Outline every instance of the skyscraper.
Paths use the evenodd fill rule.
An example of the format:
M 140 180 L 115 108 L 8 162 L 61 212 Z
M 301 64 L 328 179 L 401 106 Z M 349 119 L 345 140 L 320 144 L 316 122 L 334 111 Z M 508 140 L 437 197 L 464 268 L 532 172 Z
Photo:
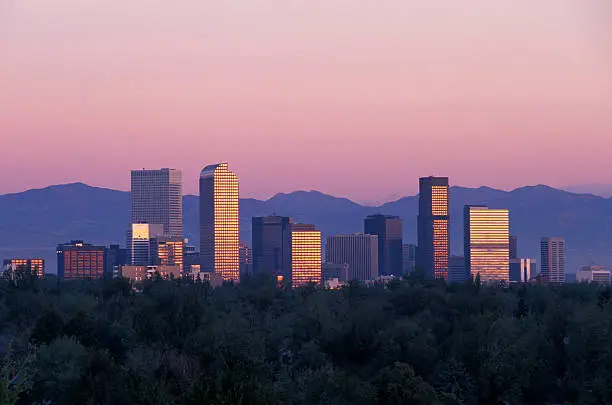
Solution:
M 210 273 L 214 272 L 220 274 L 224 281 L 239 281 L 240 268 L 239 259 L 239 180 L 235 173 L 229 170 L 227 163 L 222 163 L 207 166 L 203 169 L 200 176 L 200 249 L 201 271 Z
M 348 280 L 370 281 L 378 278 L 378 236 L 366 234 L 350 234 L 348 235 L 336 235 L 327 237 L 326 250 L 326 262 L 336 264 L 348 264 Z
M 366 217 L 364 221 L 364 233 L 378 236 L 378 269 L 379 275 L 397 275 L 401 274 L 403 268 L 402 251 L 403 240 L 402 229 L 402 222 L 400 218 L 396 216 L 392 216 L 377 214 Z
M 545 282 L 552 283 L 565 283 L 565 241 L 563 238 L 549 237 L 543 237 L 541 240 L 541 265 L 540 274 L 543 278 Z
M 505 209 L 490 209 L 485 206 L 464 206 L 464 247 L 466 271 L 472 277 L 479 275 L 482 282 L 509 281 L 509 211 Z
M 131 224 L 139 223 L 158 224 L 163 225 L 163 232 L 166 237 L 183 238 L 182 199 L 182 175 L 180 170 L 164 168 L 157 170 L 135 170 L 131 172 Z
M 449 255 L 450 242 L 449 233 L 449 181 L 447 177 L 425 177 L 419 179 L 419 211 L 417 221 L 418 245 L 416 266 L 429 276 L 435 278 L 448 279 Z
M 321 284 L 321 279 L 322 267 L 321 232 L 315 229 L 315 225 L 303 224 L 292 224 L 292 271 L 291 280 L 293 288 L 307 285 L 310 283 Z
M 291 241 L 292 237 L 291 230 L 292 221 L 290 217 L 274 216 L 268 216 L 266 217 L 254 217 L 252 220 L 252 240 L 253 274 L 260 274 L 266 272 L 273 274 L 276 278 L 281 277 L 289 283 L 291 279 Z
M 99 246 L 94 246 L 76 240 L 69 243 L 58 245 L 57 250 L 57 274 L 60 279 L 102 279 L 104 275 L 104 259 L 105 247 Z

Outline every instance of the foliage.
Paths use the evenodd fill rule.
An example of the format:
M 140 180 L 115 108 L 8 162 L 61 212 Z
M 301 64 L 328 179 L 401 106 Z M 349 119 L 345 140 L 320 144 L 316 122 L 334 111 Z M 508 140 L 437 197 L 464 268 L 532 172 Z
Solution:
M 351 283 L 342 290 L 323 290 L 311 286 L 300 289 L 277 288 L 273 280 L 261 276 L 212 290 L 206 283 L 152 280 L 137 294 L 124 279 L 95 282 L 56 282 L 35 279 L 17 286 L 7 281 L 0 283 L 0 404 L 280 404 L 284 405 L 319 404 L 444 404 L 612 404 L 612 302 L 609 289 L 589 285 L 481 287 L 477 280 L 460 285 L 447 285 L 416 276 L 382 286 Z

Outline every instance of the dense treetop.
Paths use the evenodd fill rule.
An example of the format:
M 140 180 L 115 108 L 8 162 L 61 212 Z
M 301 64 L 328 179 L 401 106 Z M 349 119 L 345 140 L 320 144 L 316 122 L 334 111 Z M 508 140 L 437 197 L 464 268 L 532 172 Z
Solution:
M 134 293 L 126 280 L 91 282 L 58 282 L 54 280 L 27 280 L 16 285 L 4 281 L 0 286 L 0 404 L 126 404 L 554 404 L 612 404 L 612 306 L 608 288 L 576 284 L 563 286 L 519 285 L 506 288 L 481 287 L 477 282 L 451 286 L 414 278 L 369 287 L 354 283 L 340 290 L 326 290 L 310 287 L 295 290 L 277 289 L 271 279 L 261 278 L 213 289 L 205 284 L 156 280 L 147 282 L 142 293 Z

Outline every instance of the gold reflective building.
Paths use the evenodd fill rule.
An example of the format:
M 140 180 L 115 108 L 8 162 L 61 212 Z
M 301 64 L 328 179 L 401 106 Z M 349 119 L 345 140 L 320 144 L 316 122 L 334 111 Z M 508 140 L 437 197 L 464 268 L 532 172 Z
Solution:
M 449 256 L 449 181 L 447 177 L 424 177 L 419 179 L 419 211 L 417 223 L 418 229 L 418 247 L 416 259 L 416 267 L 422 269 L 428 276 L 448 280 Z
M 224 281 L 239 281 L 240 268 L 239 259 L 239 183 L 237 175 L 229 170 L 227 163 L 206 166 L 202 171 L 200 177 L 200 246 L 201 272 L 215 272 L 220 274 Z
M 314 225 L 300 224 L 292 224 L 291 229 L 292 275 L 292 285 L 294 288 L 307 285 L 310 283 L 321 284 L 322 262 L 321 232 L 315 229 Z
M 181 272 L 183 271 L 184 255 L 184 242 L 182 239 L 174 238 L 159 238 L 157 241 L 157 260 L 159 265 L 164 266 L 178 266 Z
M 466 272 L 473 278 L 479 275 L 482 282 L 509 281 L 509 211 L 505 209 L 490 209 L 485 206 L 464 206 L 464 241 Z

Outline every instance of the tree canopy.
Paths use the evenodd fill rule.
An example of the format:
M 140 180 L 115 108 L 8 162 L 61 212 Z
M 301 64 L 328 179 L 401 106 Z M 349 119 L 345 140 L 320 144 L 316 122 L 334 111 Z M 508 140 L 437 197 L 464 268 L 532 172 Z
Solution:
M 175 280 L 150 280 L 138 294 L 133 292 L 127 280 L 83 281 L 32 280 L 22 284 L 0 283 L 0 404 L 302 404 L 444 404 L 612 404 L 612 308 L 610 288 L 591 285 L 520 285 L 505 287 L 488 287 L 470 283 L 451 285 L 414 278 L 368 287 L 354 282 L 339 290 L 325 290 L 311 286 L 298 289 L 278 289 L 272 279 L 261 277 L 213 289 L 206 284 Z

